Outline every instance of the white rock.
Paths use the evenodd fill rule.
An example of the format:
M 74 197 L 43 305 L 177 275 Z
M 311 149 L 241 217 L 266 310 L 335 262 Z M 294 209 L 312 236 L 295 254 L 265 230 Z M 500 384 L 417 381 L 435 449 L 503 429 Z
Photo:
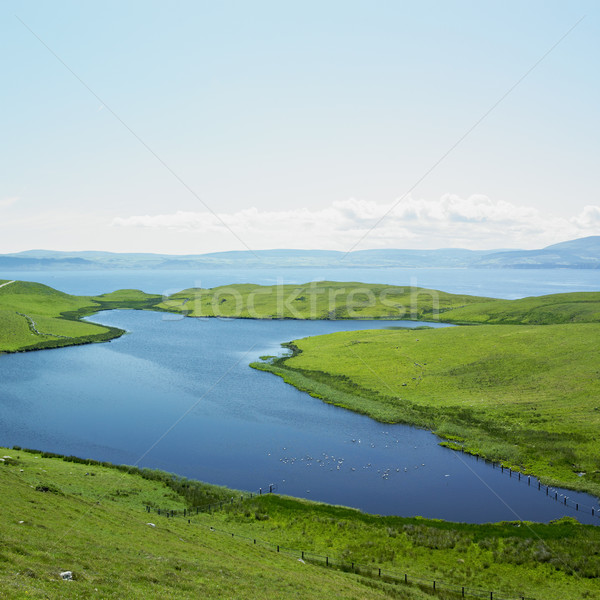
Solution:
M 65 572 L 61 572 L 60 575 L 63 580 L 73 580 L 73 578 L 72 571 L 63 571 Z
M 147 525 L 152 527 L 156 527 L 157 526 L 153 523 L 148 522 Z

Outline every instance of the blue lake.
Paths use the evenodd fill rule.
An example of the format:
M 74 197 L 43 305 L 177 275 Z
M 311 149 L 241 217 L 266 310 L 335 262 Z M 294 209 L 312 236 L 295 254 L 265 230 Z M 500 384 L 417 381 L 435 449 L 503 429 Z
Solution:
M 439 447 L 437 438 L 427 431 L 399 425 L 383 425 L 363 416 L 325 404 L 285 384 L 280 378 L 252 369 L 247 365 L 261 355 L 280 352 L 280 342 L 335 331 L 385 327 L 386 322 L 183 319 L 163 313 L 133 311 L 110 311 L 94 316 L 92 320 L 127 330 L 131 333 L 109 343 L 0 356 L 0 403 L 1 443 L 167 470 L 209 482 L 253 491 L 273 485 L 281 493 L 355 507 L 372 513 L 425 516 L 457 521 L 478 522 L 521 519 L 547 521 L 567 514 L 598 525 L 598 518 L 591 516 L 590 508 L 599 504 L 593 497 L 560 490 L 538 491 L 536 479 L 528 483 L 476 459 Z M 582 507 L 579 512 L 563 505 L 563 493 Z

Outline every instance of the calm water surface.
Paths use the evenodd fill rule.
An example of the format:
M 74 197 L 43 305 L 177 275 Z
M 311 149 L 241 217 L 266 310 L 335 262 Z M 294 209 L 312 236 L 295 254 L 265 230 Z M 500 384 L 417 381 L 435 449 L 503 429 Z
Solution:
M 313 268 L 255 268 L 251 269 L 213 268 L 214 269 L 161 271 L 143 270 L 70 271 L 8 271 L 0 274 L 1 278 L 41 282 L 71 294 L 95 295 L 125 288 L 138 288 L 150 293 L 169 294 L 191 287 L 211 287 L 236 283 L 253 283 L 267 285 L 282 283 L 303 283 L 322 280 L 376 283 L 404 286 L 418 286 L 436 289 L 448 292 L 511 299 L 529 296 L 575 291 L 600 291 L 600 273 L 592 269 L 468 269 L 346 268 L 317 269 Z
M 379 514 L 416 515 L 471 522 L 523 519 L 545 521 L 568 514 L 588 523 L 599 520 L 569 509 L 538 491 L 535 479 L 530 486 L 477 460 L 440 447 L 435 435 L 411 427 L 382 425 L 368 418 L 326 404 L 283 383 L 280 378 L 247 367 L 259 355 L 279 353 L 281 341 L 336 331 L 383 327 L 384 322 L 316 321 L 267 321 L 204 319 L 183 319 L 159 313 L 132 311 L 109 311 L 95 316 L 93 320 L 125 329 L 131 333 L 109 343 L 0 357 L 0 419 L 3 445 L 17 445 L 123 463 L 159 468 L 206 481 L 252 491 L 275 483 L 280 493 L 351 506 Z M 571 499 L 591 508 L 598 502 L 587 495 L 565 492 Z

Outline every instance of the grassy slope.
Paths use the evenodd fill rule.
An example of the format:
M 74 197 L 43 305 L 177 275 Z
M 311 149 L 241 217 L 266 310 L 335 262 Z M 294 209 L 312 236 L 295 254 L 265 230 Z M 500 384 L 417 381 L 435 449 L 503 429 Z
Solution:
M 521 523 L 485 525 L 461 525 L 426 519 L 370 516 L 359 511 L 270 495 L 232 505 L 211 515 L 201 513 L 188 519 L 166 519 L 142 510 L 145 504 L 181 510 L 186 503 L 160 480 L 149 480 L 102 466 L 79 464 L 20 451 L 0 449 L 0 454 L 11 455 L 0 467 L 0 494 L 3 517 L 0 521 L 0 586 L 3 598 L 37 597 L 86 598 L 327 598 L 454 598 L 443 594 L 435 596 L 412 586 L 390 586 L 380 581 L 298 562 L 297 558 L 232 538 L 231 533 L 362 564 L 374 564 L 390 571 L 454 585 L 493 590 L 547 600 L 600 598 L 599 575 L 600 529 L 566 520 L 550 525 Z M 58 574 L 64 570 L 73 570 L 75 581 L 63 583 Z M 217 497 L 230 491 L 201 485 Z
M 163 298 L 146 294 L 137 290 L 122 290 L 96 297 L 78 296 L 69 295 L 44 285 L 31 282 L 16 281 L 0 288 L 0 352 L 9 352 L 49 348 L 108 340 L 119 336 L 124 332 L 115 328 L 98 325 L 81 321 L 81 317 L 103 310 L 114 308 L 151 308 Z
M 455 438 L 469 451 L 502 461 L 551 482 L 600 494 L 600 366 L 598 360 L 599 323 L 533 326 L 478 326 L 414 331 L 402 329 L 337 333 L 293 342 L 302 353 L 272 364 L 254 365 L 282 376 L 289 382 L 329 401 L 387 422 L 406 422 L 429 428 L 439 434 Z
M 480 302 L 491 302 L 489 298 L 452 294 L 430 289 L 350 282 L 335 282 L 323 281 L 300 285 L 262 286 L 251 284 L 228 285 L 209 289 L 193 288 L 176 293 L 158 306 L 162 309 L 197 317 L 288 318 L 297 319 L 378 319 L 411 319 L 434 318 L 436 312 Z
M 266 598 L 387 598 L 386 585 L 371 587 L 359 577 L 302 563 L 284 555 L 246 544 L 232 543 L 230 539 L 209 533 L 205 527 L 190 525 L 187 521 L 148 515 L 142 507 L 147 503 L 183 509 L 183 501 L 163 484 L 99 466 L 92 467 L 10 450 L 1 450 L 14 458 L 0 467 L 0 496 L 2 503 L 0 566 L 0 586 L 2 598 L 88 598 Z M 71 569 L 76 580 L 69 582 L 61 581 L 59 572 Z M 199 515 L 198 525 L 212 523 L 210 515 Z M 420 592 L 410 590 L 406 598 L 425 598 Z
M 572 293 L 557 294 L 513 300 L 492 300 L 450 310 L 442 315 L 442 320 L 446 322 L 460 323 L 515 324 L 530 324 L 535 325 L 580 322 L 600 322 L 600 292 L 576 292 Z

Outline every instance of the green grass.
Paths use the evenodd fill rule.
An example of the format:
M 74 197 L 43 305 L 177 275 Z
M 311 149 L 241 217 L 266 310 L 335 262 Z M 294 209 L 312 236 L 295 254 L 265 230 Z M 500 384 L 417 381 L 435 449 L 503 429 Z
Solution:
M 35 335 L 30 329 L 26 318 L 13 311 L 0 310 L 0 337 L 3 351 L 15 351 L 28 344 L 35 343 L 36 339 Z
M 0 288 L 0 352 L 9 352 L 33 350 L 104 341 L 115 338 L 125 333 L 119 329 L 81 321 L 82 317 L 104 310 L 120 308 L 151 309 L 162 300 L 162 296 L 146 294 L 138 290 L 122 290 L 96 297 L 78 296 L 69 295 L 44 285 L 32 282 L 16 281 Z
M 387 517 L 368 515 L 351 509 L 274 496 L 265 496 L 239 507 L 227 508 L 216 516 L 222 523 L 222 528 L 231 530 L 236 525 L 245 536 L 279 539 L 288 547 L 308 549 L 315 553 L 337 557 L 349 563 L 377 566 L 392 573 L 406 574 L 430 581 L 437 580 L 459 589 L 463 585 L 473 588 L 501 591 L 516 596 L 524 595 L 547 599 L 552 598 L 585 597 L 585 591 L 599 593 L 598 581 L 600 566 L 596 554 L 599 550 L 600 530 L 592 526 L 581 526 L 571 519 L 564 519 L 553 524 L 509 523 L 469 525 L 417 518 Z M 257 523 L 256 514 L 261 516 Z
M 207 289 L 197 288 L 187 289 L 172 295 L 157 306 L 162 309 L 195 317 L 281 318 L 302 319 L 388 319 L 439 320 L 456 323 L 525 324 L 547 324 L 600 321 L 600 292 L 586 292 L 559 294 L 513 300 L 502 300 L 475 296 L 451 294 L 436 290 L 408 286 L 322 281 L 298 285 L 292 284 L 269 286 L 250 284 L 236 284 Z
M 453 309 L 443 314 L 443 320 L 447 322 L 485 323 L 492 324 L 548 324 L 586 322 L 600 322 L 600 292 L 574 292 L 570 293 L 558 294 L 512 300 L 492 300 Z
M 224 488 L 184 480 L 164 473 L 69 461 L 20 450 L 0 449 L 0 455 L 11 456 L 0 463 L 0 493 L 2 512 L 0 523 L 0 586 L 3 598 L 265 598 L 362 598 L 449 599 L 457 595 L 432 592 L 431 581 L 445 582 L 446 586 L 496 591 L 495 597 L 520 597 L 554 600 L 600 598 L 600 529 L 567 519 L 551 524 L 509 523 L 479 525 L 457 524 L 418 518 L 380 517 L 345 508 L 272 495 L 254 497 L 210 514 L 175 519 L 144 512 L 145 505 L 182 510 L 195 498 L 179 495 L 192 488 L 201 491 L 205 500 L 224 498 L 238 493 Z M 316 565 L 298 561 L 301 551 L 330 557 L 332 564 L 359 562 L 363 573 L 370 571 L 374 578 Z M 377 570 L 426 580 L 427 592 L 414 585 L 391 585 L 376 576 Z M 59 572 L 71 569 L 75 581 L 61 581 Z
M 145 512 L 145 504 L 182 509 L 186 502 L 160 479 L 146 479 L 137 473 L 131 474 L 96 464 L 86 465 L 17 450 L 1 449 L 0 453 L 13 457 L 0 464 L 0 493 L 2 512 L 0 523 L 0 596 L 9 599 L 36 598 L 214 598 L 314 598 L 381 599 L 395 596 L 391 587 L 379 582 L 331 569 L 326 570 L 265 548 L 235 541 L 222 535 L 211 534 L 209 528 L 216 521 L 209 515 L 201 514 L 191 523 L 181 519 L 167 519 Z M 408 588 L 402 597 L 416 600 L 428 597 L 416 589 Z M 74 581 L 62 581 L 60 571 L 73 571 Z M 223 488 L 201 485 L 218 497 L 224 493 Z
M 454 440 L 452 446 L 496 460 L 542 478 L 546 482 L 600 494 L 600 366 L 598 359 L 599 323 L 575 323 L 567 325 L 528 326 L 507 325 L 462 327 L 413 331 L 404 329 L 345 332 L 307 338 L 293 343 L 296 354 L 292 357 L 251 365 L 284 377 L 286 381 L 327 401 L 368 415 L 381 421 L 416 424 Z
M 436 318 L 437 313 L 459 307 L 490 300 L 489 298 L 451 294 L 435 290 L 407 286 L 403 287 L 380 284 L 367 284 L 355 282 L 340 282 L 322 281 L 299 285 L 291 284 L 271 286 L 263 286 L 252 284 L 237 284 L 208 289 L 196 288 L 185 290 L 172 295 L 158 306 L 162 309 L 197 317 L 226 317 L 272 319 L 276 318 L 297 319 L 409 319 Z

